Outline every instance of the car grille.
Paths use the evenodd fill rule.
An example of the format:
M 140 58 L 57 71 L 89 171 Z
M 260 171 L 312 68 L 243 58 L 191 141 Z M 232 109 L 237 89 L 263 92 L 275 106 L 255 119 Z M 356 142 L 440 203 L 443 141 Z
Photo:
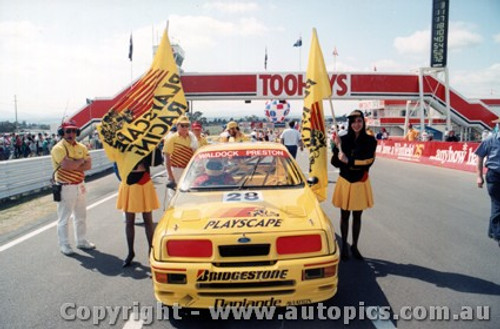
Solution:
M 251 244 L 249 245 L 223 245 L 218 247 L 220 256 L 223 257 L 244 257 L 261 256 L 265 256 L 269 254 L 270 248 L 270 244 Z
M 198 283 L 197 286 L 198 289 L 225 289 L 223 290 L 232 289 L 260 288 L 282 287 L 294 286 L 296 281 L 292 280 L 280 280 L 278 281 L 251 282 L 244 282 L 222 283 Z
M 271 266 L 275 265 L 278 261 L 252 261 L 250 262 L 227 262 L 213 263 L 214 266 L 223 268 L 228 267 L 248 267 L 267 266 Z
M 295 289 L 281 290 L 271 290 L 266 289 L 266 290 L 245 291 L 227 292 L 198 292 L 198 296 L 209 297 L 247 297 L 258 296 L 256 297 L 265 296 L 274 296 L 287 295 L 295 293 Z

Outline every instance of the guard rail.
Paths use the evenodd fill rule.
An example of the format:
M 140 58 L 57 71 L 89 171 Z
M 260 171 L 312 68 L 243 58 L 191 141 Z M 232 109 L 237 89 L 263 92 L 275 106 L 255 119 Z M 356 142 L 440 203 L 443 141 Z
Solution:
M 53 171 L 51 156 L 41 156 L 32 158 L 8 160 L 0 162 L 0 200 L 2 200 L 46 188 L 50 186 L 50 181 Z M 88 176 L 100 173 L 111 168 L 112 164 L 106 156 L 104 150 L 93 150 L 89 152 L 92 159 L 92 169 L 86 172 L 86 176 Z

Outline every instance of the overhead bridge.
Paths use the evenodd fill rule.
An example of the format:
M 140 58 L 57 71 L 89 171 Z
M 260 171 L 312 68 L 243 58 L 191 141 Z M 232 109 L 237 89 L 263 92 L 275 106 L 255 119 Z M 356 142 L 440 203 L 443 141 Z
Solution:
M 302 99 L 306 78 L 304 72 L 263 72 L 261 73 L 183 73 L 181 78 L 185 94 L 187 100 L 241 100 Z M 373 73 L 329 73 L 333 93 L 331 97 L 335 100 L 363 100 L 376 99 L 389 100 L 393 99 L 406 100 L 420 100 L 419 79 L 419 74 L 392 74 L 371 72 Z M 469 100 L 450 87 L 450 115 L 452 122 L 462 126 L 478 130 L 489 129 L 494 126 L 491 121 L 499 117 L 500 99 L 489 99 Z M 133 87 L 133 84 L 111 98 L 101 99 L 95 99 L 77 112 L 72 117 L 83 130 L 90 127 L 92 123 L 97 121 Z M 434 76 L 423 74 L 423 99 L 435 109 L 446 115 L 446 89 L 444 84 Z

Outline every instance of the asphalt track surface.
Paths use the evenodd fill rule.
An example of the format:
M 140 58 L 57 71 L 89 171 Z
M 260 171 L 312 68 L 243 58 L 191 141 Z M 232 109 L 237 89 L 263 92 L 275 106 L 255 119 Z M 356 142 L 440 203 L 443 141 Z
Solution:
M 323 304 L 323 314 L 315 309 L 310 319 L 291 320 L 283 311 L 271 320 L 212 320 L 208 314 L 180 314 L 182 320 L 174 319 L 171 312 L 169 319 L 157 320 L 157 313 L 151 316 L 154 320 L 150 325 L 147 320 L 124 317 L 122 308 L 115 325 L 111 323 L 111 313 L 97 325 L 81 318 L 97 315 L 97 311 L 87 314 L 94 307 L 128 307 L 141 311 L 156 308 L 147 256 L 147 249 L 143 225 L 136 224 L 136 255 L 134 267 L 121 269 L 122 258 L 127 255 L 122 214 L 114 208 L 118 183 L 113 173 L 89 183 L 88 238 L 98 246 L 94 251 L 85 252 L 78 250 L 73 257 L 63 256 L 58 250 L 55 225 L 56 215 L 34 220 L 34 225 L 0 237 L 0 328 L 256 328 L 342 328 L 352 314 L 345 308 L 356 307 L 356 318 L 348 321 L 351 328 L 500 328 L 500 247 L 486 236 L 489 211 L 489 198 L 485 189 L 477 189 L 474 174 L 460 171 L 378 158 L 372 168 L 371 177 L 375 198 L 375 207 L 364 212 L 359 249 L 365 257 L 365 261 L 350 260 L 339 265 L 339 286 L 337 295 Z M 466 320 L 430 320 L 432 307 L 446 307 L 452 316 L 462 311 Z M 359 314 L 374 306 L 382 307 L 392 320 L 368 318 Z M 322 205 L 339 233 L 339 212 L 327 199 Z M 329 165 L 329 200 L 339 173 Z M 165 177 L 154 178 L 160 201 L 164 198 Z M 486 313 L 490 320 L 469 320 L 475 317 L 478 306 L 482 307 L 480 316 Z M 305 153 L 299 153 L 299 162 L 303 168 L 307 168 Z M 161 217 L 161 209 L 153 214 L 156 221 Z M 62 317 L 79 317 L 73 321 Z M 417 319 L 407 319 L 414 313 Z M 25 235 L 34 231 L 31 237 Z

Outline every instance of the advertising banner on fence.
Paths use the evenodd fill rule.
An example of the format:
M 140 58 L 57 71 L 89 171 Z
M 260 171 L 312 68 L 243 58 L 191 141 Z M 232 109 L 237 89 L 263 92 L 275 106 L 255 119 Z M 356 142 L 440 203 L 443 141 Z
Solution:
M 468 142 L 458 142 L 454 143 L 446 142 L 413 142 L 394 140 L 385 140 L 379 141 L 377 146 L 376 155 L 382 157 L 386 157 L 400 160 L 432 165 L 449 168 L 474 172 L 477 165 L 477 157 L 474 153 L 480 143 Z

